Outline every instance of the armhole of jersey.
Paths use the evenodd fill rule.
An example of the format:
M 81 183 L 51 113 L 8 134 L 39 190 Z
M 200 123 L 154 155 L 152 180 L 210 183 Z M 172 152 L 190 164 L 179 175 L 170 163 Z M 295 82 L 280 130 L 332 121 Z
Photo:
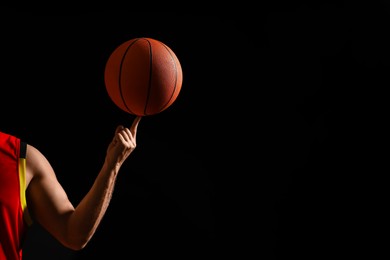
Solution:
M 20 190 L 20 194 L 21 204 L 23 212 L 23 216 L 26 222 L 29 226 L 32 224 L 32 219 L 28 211 L 26 197 L 26 161 L 27 145 L 26 143 L 21 141 L 20 144 L 20 149 L 19 166 L 19 170 Z

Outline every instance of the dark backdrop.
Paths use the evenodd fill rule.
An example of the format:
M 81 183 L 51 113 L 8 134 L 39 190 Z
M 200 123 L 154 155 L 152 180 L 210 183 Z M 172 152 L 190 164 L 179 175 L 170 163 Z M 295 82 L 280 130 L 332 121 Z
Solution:
M 84 250 L 74 253 L 64 248 L 36 224 L 30 229 L 24 249 L 24 259 L 93 259 L 106 254 L 115 258 L 164 257 L 186 259 L 194 256 L 200 259 L 210 258 L 259 256 L 263 259 L 285 259 L 292 257 L 316 259 L 320 256 L 332 256 L 342 248 L 345 255 L 366 250 L 358 238 L 363 229 L 350 210 L 364 201 L 362 178 L 358 173 L 365 170 L 368 163 L 360 151 L 367 144 L 363 139 L 370 130 L 370 109 L 381 106 L 369 93 L 378 86 L 387 87 L 388 42 L 389 7 L 385 1 L 363 5 L 355 1 L 339 1 L 335 4 L 307 4 L 290 1 L 286 4 L 262 5 L 255 11 L 239 14 L 140 13 L 123 10 L 66 10 L 55 12 L 36 11 L 2 7 L 0 19 L 2 31 L 1 49 L 1 130 L 14 134 L 40 149 L 51 162 L 71 201 L 76 205 L 88 190 L 102 165 L 106 148 L 118 124 L 130 125 L 134 117 L 119 110 L 109 99 L 105 91 L 103 73 L 106 60 L 115 47 L 127 40 L 137 37 L 151 37 L 166 43 L 177 54 L 183 69 L 183 86 L 178 98 L 172 106 L 160 114 L 143 118 L 139 126 L 137 148 L 121 170 L 110 207 L 94 237 Z

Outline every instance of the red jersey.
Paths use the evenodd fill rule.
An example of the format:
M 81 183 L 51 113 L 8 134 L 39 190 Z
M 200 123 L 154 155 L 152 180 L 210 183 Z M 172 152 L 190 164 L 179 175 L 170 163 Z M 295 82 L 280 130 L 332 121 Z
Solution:
M 11 135 L 0 132 L 0 260 L 22 260 L 22 247 L 26 230 L 31 223 L 31 220 L 28 214 L 25 194 L 26 186 L 25 178 L 26 160 L 26 144 L 16 137 Z

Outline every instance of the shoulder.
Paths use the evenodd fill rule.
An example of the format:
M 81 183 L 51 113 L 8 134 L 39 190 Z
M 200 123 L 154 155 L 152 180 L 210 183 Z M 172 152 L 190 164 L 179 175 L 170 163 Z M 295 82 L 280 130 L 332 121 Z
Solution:
M 26 160 L 27 172 L 30 177 L 45 176 L 43 175 L 52 174 L 53 170 L 49 162 L 43 153 L 38 149 L 34 146 L 30 144 L 27 144 L 26 151 Z
M 29 161 L 34 161 L 39 160 L 45 157 L 37 148 L 30 144 L 27 144 L 26 149 L 26 157 L 28 160 Z
M 27 144 L 26 151 L 26 156 L 27 162 L 29 162 L 33 164 L 32 166 L 36 166 L 38 164 L 46 163 L 47 161 L 46 157 L 45 156 L 39 149 L 34 146 L 30 144 Z

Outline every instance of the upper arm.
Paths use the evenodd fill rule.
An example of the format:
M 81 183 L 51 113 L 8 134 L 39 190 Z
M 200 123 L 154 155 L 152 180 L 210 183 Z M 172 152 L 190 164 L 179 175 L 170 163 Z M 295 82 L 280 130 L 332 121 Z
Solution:
M 34 220 L 44 227 L 45 229 L 60 241 L 62 241 L 66 236 L 67 225 L 69 217 L 74 210 L 72 203 L 69 200 L 66 193 L 58 180 L 52 167 L 49 162 L 43 154 L 33 146 L 29 145 L 27 146 L 26 169 L 26 173 L 29 180 L 26 192 L 27 205 Z

